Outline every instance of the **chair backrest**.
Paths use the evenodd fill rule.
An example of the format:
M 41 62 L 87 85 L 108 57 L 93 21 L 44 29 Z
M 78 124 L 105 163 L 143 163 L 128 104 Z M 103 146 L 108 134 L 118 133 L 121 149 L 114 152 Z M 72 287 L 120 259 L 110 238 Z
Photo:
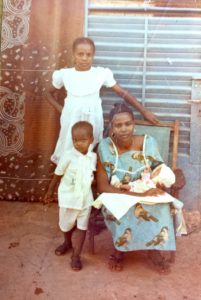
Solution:
M 179 119 L 174 122 L 165 122 L 161 123 L 158 125 L 154 125 L 146 121 L 142 120 L 136 120 L 135 123 L 136 123 L 135 130 L 136 130 L 135 134 L 141 135 L 142 134 L 147 134 L 152 136 L 156 139 L 159 149 L 159 151 L 165 163 L 169 165 L 173 170 L 175 170 L 177 166 L 178 145 L 179 135 Z M 172 147 L 170 147 L 170 138 L 172 134 Z M 169 162 L 170 153 L 171 151 L 172 157 L 171 162 Z

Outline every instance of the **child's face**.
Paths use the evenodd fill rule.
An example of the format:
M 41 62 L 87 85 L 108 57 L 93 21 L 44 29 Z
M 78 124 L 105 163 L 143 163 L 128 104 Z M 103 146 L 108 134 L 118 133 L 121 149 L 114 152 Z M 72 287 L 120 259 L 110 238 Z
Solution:
M 78 71 L 86 71 L 90 69 L 92 65 L 94 56 L 94 51 L 93 47 L 89 44 L 78 44 L 74 51 L 73 55 L 75 68 Z
M 93 138 L 89 133 L 89 132 L 82 128 L 78 129 L 74 129 L 72 133 L 72 137 L 74 148 L 78 151 L 83 154 L 87 154 L 89 146 L 89 145 L 93 143 Z

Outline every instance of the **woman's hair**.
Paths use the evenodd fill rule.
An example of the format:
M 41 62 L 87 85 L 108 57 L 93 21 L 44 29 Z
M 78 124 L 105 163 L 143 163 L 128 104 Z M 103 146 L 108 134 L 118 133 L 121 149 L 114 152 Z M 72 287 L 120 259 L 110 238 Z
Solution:
M 109 123 L 111 123 L 115 115 L 121 113 L 129 113 L 133 120 L 134 120 L 134 115 L 132 109 L 125 104 L 125 102 L 121 102 L 123 103 L 115 103 L 109 114 Z
M 85 37 L 80 37 L 76 39 L 75 39 L 73 43 L 72 48 L 73 52 L 75 51 L 77 46 L 81 44 L 86 44 L 90 45 L 93 49 L 94 53 L 95 51 L 95 45 L 92 39 Z

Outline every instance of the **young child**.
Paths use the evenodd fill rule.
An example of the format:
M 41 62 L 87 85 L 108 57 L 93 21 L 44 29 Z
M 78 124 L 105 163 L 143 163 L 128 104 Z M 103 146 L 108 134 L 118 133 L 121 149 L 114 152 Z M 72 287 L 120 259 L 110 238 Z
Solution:
M 158 187 L 158 186 L 167 188 L 171 187 L 171 185 L 175 183 L 175 176 L 172 170 L 167 166 L 164 163 L 160 162 L 152 171 L 152 167 L 146 167 L 141 174 L 141 178 L 134 181 L 132 181 L 127 184 L 122 184 L 117 177 L 118 176 L 113 176 L 111 180 L 111 184 L 123 190 L 126 190 L 139 193 L 142 193 L 152 188 L 154 188 Z
M 83 120 L 90 122 L 93 126 L 94 130 L 94 146 L 99 142 L 102 137 L 103 129 L 103 116 L 102 105 L 100 95 L 100 91 L 101 87 L 105 86 L 112 89 L 115 93 L 133 106 L 148 120 L 155 124 L 159 122 L 155 115 L 148 111 L 139 103 L 135 97 L 131 95 L 117 84 L 110 69 L 102 67 L 93 67 L 92 65 L 95 53 L 95 46 L 93 41 L 88 38 L 82 37 L 76 39 L 73 44 L 73 52 L 74 68 L 66 68 L 54 71 L 52 78 L 52 83 L 55 89 L 59 89 L 63 87 L 65 88 L 67 95 L 64 102 L 64 107 L 60 106 L 51 95 L 53 91 L 47 94 L 47 98 L 54 107 L 61 112 L 62 111 L 60 122 L 61 127 L 59 136 L 54 153 L 51 158 L 52 161 L 57 164 L 60 158 L 61 154 L 72 146 L 70 131 L 73 124 L 78 121 Z
M 89 122 L 81 121 L 74 124 L 71 131 L 72 135 L 73 147 L 62 156 L 55 170 L 55 173 L 44 199 L 44 203 L 48 203 L 53 195 L 58 182 L 59 184 L 58 191 L 59 213 L 59 225 L 61 230 L 64 234 L 64 243 L 54 250 L 56 255 L 64 255 L 72 246 L 71 238 L 76 224 L 77 228 L 77 238 L 76 243 L 73 247 L 73 251 L 71 263 L 72 269 L 77 271 L 82 269 L 82 264 L 80 258 L 80 256 L 85 238 L 89 218 L 93 201 L 93 197 L 91 188 L 91 184 L 93 179 L 93 173 L 96 167 L 96 154 L 91 151 L 93 140 L 93 127 Z

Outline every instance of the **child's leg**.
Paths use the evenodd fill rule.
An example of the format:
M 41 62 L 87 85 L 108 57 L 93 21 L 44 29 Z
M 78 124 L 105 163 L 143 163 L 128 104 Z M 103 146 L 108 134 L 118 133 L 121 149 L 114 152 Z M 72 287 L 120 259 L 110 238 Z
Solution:
M 75 226 L 76 214 L 73 214 L 74 212 L 75 211 L 70 209 L 64 208 L 60 208 L 59 211 L 59 226 L 64 235 L 64 242 L 60 246 L 55 249 L 55 254 L 59 256 L 65 254 L 68 250 L 72 248 L 72 242 L 71 240 L 73 231 L 75 230 Z
M 82 251 L 86 235 L 88 224 L 90 214 L 91 210 L 91 207 L 81 210 L 77 218 L 77 237 L 75 245 L 73 247 L 73 253 L 72 257 L 71 266 L 73 270 L 78 271 L 82 269 L 82 264 L 80 260 L 80 256 Z
M 64 236 L 64 240 L 63 244 L 62 244 L 55 249 L 55 254 L 59 256 L 62 255 L 63 255 L 69 250 L 72 248 L 72 234 L 75 229 L 75 225 L 71 230 L 67 232 L 63 232 Z

